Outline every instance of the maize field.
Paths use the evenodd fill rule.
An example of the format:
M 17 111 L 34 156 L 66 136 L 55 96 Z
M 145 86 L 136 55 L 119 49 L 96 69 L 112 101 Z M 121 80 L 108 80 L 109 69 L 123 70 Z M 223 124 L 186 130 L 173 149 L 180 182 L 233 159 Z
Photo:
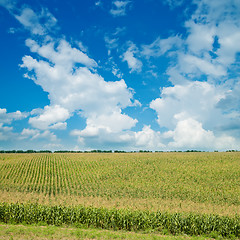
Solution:
M 172 214 L 159 212 L 133 211 L 121 209 L 110 209 L 87 207 L 46 206 L 35 204 L 10 204 L 2 203 L 0 206 L 0 221 L 6 223 L 23 223 L 27 224 L 44 223 L 59 226 L 64 225 L 74 225 L 78 227 L 85 226 L 106 229 L 123 230 L 134 231 L 153 230 L 160 233 L 168 231 L 166 232 L 173 234 L 204 235 L 209 235 L 213 233 L 223 237 L 240 237 L 240 217 L 238 216 L 232 218 L 213 215 L 185 214 L 178 213 Z
M 226 153 L 81 153 L 64 153 L 0 154 L 0 182 L 1 222 L 45 222 L 49 224 L 84 224 L 104 228 L 132 230 L 143 230 L 149 228 L 161 231 L 165 229 L 172 233 L 201 234 L 215 231 L 224 236 L 239 236 L 240 188 L 240 153 Z M 29 213 L 34 210 L 35 217 Z M 80 221 L 81 215 L 85 220 Z M 49 216 L 47 211 L 52 212 Z

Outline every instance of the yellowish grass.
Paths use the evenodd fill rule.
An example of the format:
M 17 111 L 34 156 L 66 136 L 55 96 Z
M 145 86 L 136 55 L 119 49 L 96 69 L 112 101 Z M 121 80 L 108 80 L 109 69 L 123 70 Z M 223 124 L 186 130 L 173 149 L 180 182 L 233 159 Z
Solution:
M 99 207 L 103 207 L 111 209 L 114 208 L 120 209 L 121 208 L 128 208 L 134 210 L 165 211 L 173 213 L 176 212 L 190 212 L 212 214 L 216 214 L 230 216 L 234 216 L 235 214 L 240 212 L 240 206 L 230 205 L 218 205 L 203 203 L 197 203 L 190 201 L 184 201 L 176 199 L 170 200 L 172 199 L 130 199 L 126 198 L 116 199 L 108 199 L 100 197 L 80 197 L 72 195 L 64 195 L 50 196 L 42 194 L 33 193 L 29 193 L 13 192 L 0 191 L 0 202 L 8 202 L 15 203 L 19 202 L 24 203 L 39 203 L 45 205 L 57 205 L 57 204 L 69 206 L 74 205 L 78 205 Z

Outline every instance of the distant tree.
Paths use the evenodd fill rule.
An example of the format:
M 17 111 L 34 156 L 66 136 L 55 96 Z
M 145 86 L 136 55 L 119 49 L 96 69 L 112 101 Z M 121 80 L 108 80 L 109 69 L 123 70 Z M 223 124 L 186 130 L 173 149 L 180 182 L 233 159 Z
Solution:
M 22 150 L 17 150 L 16 153 L 24 153 L 24 151 Z
M 36 153 L 36 151 L 34 150 L 27 150 L 26 153 Z
M 52 153 L 52 151 L 48 150 L 40 150 L 39 153 Z

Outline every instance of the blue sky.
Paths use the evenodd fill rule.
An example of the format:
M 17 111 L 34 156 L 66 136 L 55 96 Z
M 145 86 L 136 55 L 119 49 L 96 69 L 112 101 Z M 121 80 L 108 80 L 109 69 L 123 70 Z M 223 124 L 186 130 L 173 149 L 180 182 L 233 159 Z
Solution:
M 139 1 L 127 0 L 52 1 L 40 0 L 23 1 L 19 0 L 0 0 L 0 130 L 0 149 L 46 149 L 55 150 L 64 149 L 79 150 L 102 149 L 136 150 L 183 150 L 192 149 L 212 151 L 217 150 L 240 149 L 240 80 L 239 76 L 240 64 L 240 0 L 143 0 Z

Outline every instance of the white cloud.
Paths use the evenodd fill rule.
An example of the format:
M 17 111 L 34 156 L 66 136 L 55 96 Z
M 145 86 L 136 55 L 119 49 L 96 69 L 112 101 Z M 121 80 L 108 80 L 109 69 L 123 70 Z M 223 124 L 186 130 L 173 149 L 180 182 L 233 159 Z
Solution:
M 98 1 L 96 2 L 95 3 L 96 6 L 101 6 L 102 4 L 102 2 L 100 1 Z
M 218 56 L 217 61 L 225 66 L 229 66 L 236 61 L 236 54 L 240 52 L 240 44 L 239 46 L 240 38 L 240 26 L 238 25 L 234 25 L 231 23 L 220 23 L 218 27 L 218 35 L 220 47 L 217 51 L 216 53 Z
M 240 5 L 240 1 L 238 0 L 231 0 L 231 2 L 228 1 L 230 0 L 220 0 L 222 1 L 214 0 L 210 1 L 206 0 L 194 0 L 194 2 L 197 6 L 196 12 L 194 13 L 193 18 L 204 23 L 212 22 L 216 22 L 218 24 L 219 22 L 228 21 L 234 21 L 235 24 L 239 21 Z
M 187 27 L 190 34 L 188 36 L 186 40 L 186 42 L 190 51 L 197 54 L 204 50 L 205 51 L 211 51 L 213 47 L 214 39 L 214 38 L 216 34 L 216 26 L 213 24 L 206 24 L 196 23 L 196 22 L 191 20 L 191 21 L 186 22 L 185 26 Z
M 112 67 L 112 71 L 113 75 L 120 79 L 122 79 L 123 75 L 120 70 L 119 70 L 115 64 L 113 64 Z
M 173 37 L 162 39 L 159 36 L 151 45 L 142 45 L 142 55 L 148 58 L 153 56 L 156 57 L 162 56 L 163 54 L 168 53 L 171 63 L 166 72 L 169 76 L 169 80 L 174 84 L 185 84 L 186 80 L 192 80 L 190 81 L 200 80 L 204 78 L 210 82 L 214 81 L 215 82 L 225 81 L 229 74 L 236 74 L 234 68 L 234 64 L 238 64 L 236 59 L 237 55 L 240 51 L 239 43 L 240 39 L 240 27 L 239 22 L 240 6 L 240 0 L 234 0 L 230 2 L 227 0 L 219 1 L 215 0 L 211 1 L 203 0 L 195 0 L 192 2 L 198 6 L 190 19 L 184 23 L 187 30 L 187 35 L 186 39 L 180 39 L 180 37 Z M 173 1 L 169 1 L 167 0 L 168 4 L 173 5 Z M 161 45 L 164 40 L 165 42 L 165 48 Z
M 160 132 L 155 132 L 157 131 L 152 130 L 150 126 L 144 126 L 142 130 L 143 131 L 135 132 L 134 136 L 135 134 L 136 147 L 141 147 L 141 148 L 150 150 L 159 149 L 165 148 L 165 146 L 162 142 L 162 140 Z
M 56 143 L 49 143 L 44 145 L 43 144 L 42 149 L 52 150 L 52 151 L 65 149 L 65 148 L 62 144 Z M 68 149 L 71 150 L 73 149 Z
M 21 8 L 20 9 L 18 5 L 17 7 L 17 2 L 14 0 L 0 0 L 0 6 L 2 6 L 6 8 L 9 12 L 12 15 L 23 25 L 25 29 L 29 30 L 31 34 L 43 36 L 50 32 L 54 32 L 58 29 L 57 25 L 57 21 L 55 17 L 49 12 L 47 8 L 42 8 L 40 12 L 35 12 L 30 8 L 26 5 L 25 5 Z M 10 29 L 11 32 L 16 31 L 15 29 L 11 28 Z
M 113 49 L 118 47 L 118 38 L 110 38 L 110 37 L 106 35 L 104 38 L 106 45 L 107 48 L 109 49 Z
M 126 27 L 118 27 L 115 29 L 115 33 L 114 31 L 113 36 L 123 35 L 126 31 Z
M 198 7 L 196 11 L 191 20 L 186 23 L 189 31 L 189 35 L 186 42 L 188 45 L 189 50 L 197 54 L 203 53 L 205 52 L 205 57 L 209 55 L 206 54 L 207 53 L 212 50 L 216 55 L 214 61 L 216 65 L 220 65 L 220 64 L 224 67 L 230 67 L 231 64 L 235 62 L 236 58 L 236 53 L 240 52 L 239 42 L 240 40 L 240 31 L 239 18 L 237 17 L 240 13 L 240 0 L 234 0 L 230 2 L 226 0 L 220 1 L 212 0 L 214 1 L 207 1 L 205 0 L 201 1 L 195 0 Z M 214 50 L 214 40 L 217 39 L 218 48 Z
M 15 5 L 14 1 L 10 0 L 0 0 L 0 6 L 2 6 L 9 10 L 13 9 L 15 6 Z
M 26 138 L 33 137 L 39 134 L 39 130 L 35 129 L 32 129 L 24 128 L 21 133 L 21 138 L 24 138 L 22 139 Z
M 53 142 L 57 141 L 57 139 L 56 135 L 51 132 L 48 130 L 47 130 L 42 133 L 37 137 L 35 138 L 42 138 L 47 139 Z
M 240 32 L 239 17 L 235 17 L 240 8 L 239 0 L 233 0 L 230 5 L 228 0 L 218 1 L 194 0 L 197 8 L 191 19 L 184 24 L 187 29 L 186 38 L 177 35 L 163 39 L 159 37 L 149 45 L 141 45 L 140 50 L 133 43 L 129 42 L 128 49 L 121 55 L 122 61 L 126 61 L 131 72 L 141 72 L 143 65 L 139 57 L 144 57 L 150 62 L 153 57 L 169 57 L 169 66 L 166 72 L 173 86 L 163 88 L 160 97 L 150 102 L 150 107 L 156 111 L 159 125 L 168 129 L 165 133 L 156 132 L 149 126 L 145 126 L 138 132 L 130 131 L 139 121 L 123 113 L 124 108 L 140 104 L 133 100 L 133 91 L 128 88 L 124 80 L 114 81 L 106 81 L 97 72 L 98 63 L 87 55 L 87 49 L 81 42 L 75 43 L 76 47 L 68 43 L 65 39 L 55 40 L 46 34 L 56 25 L 56 20 L 45 8 L 38 14 L 26 7 L 13 14 L 24 27 L 30 31 L 37 40 L 30 39 L 26 40 L 26 44 L 32 52 L 32 56 L 24 56 L 22 67 L 28 70 L 26 76 L 42 87 L 44 91 L 48 93 L 50 104 L 42 109 L 33 110 L 29 122 L 35 129 L 24 129 L 21 134 L 22 139 L 49 139 L 53 142 L 57 140 L 56 136 L 48 130 L 55 129 L 65 129 L 69 118 L 77 113 L 86 120 L 86 125 L 72 131 L 70 135 L 77 136 L 81 146 L 120 146 L 146 149 L 189 148 L 220 149 L 237 147 L 236 140 L 224 130 L 235 125 L 239 118 L 239 95 L 238 78 L 231 79 L 230 73 L 234 74 L 232 66 L 237 64 L 236 57 L 239 52 Z M 23 118 L 24 113 L 16 112 L 10 115 L 4 109 L 0 109 L 0 138 L 6 139 L 7 133 L 12 133 L 12 128 L 2 125 L 9 124 L 14 120 Z M 114 16 L 124 16 L 131 1 L 113 1 L 110 13 Z M 105 38 L 105 42 L 109 51 L 119 46 L 117 35 L 121 32 L 118 28 L 114 36 Z M 119 78 L 123 77 L 116 64 L 111 60 L 113 74 Z M 171 7 L 176 6 L 178 1 L 166 0 Z M 11 2 L 0 0 L 0 4 L 6 6 Z M 99 0 L 95 5 L 101 5 Z M 205 82 L 201 82 L 204 78 Z
M 170 8 L 173 9 L 180 6 L 184 3 L 184 0 L 163 0 L 163 3 L 169 5 Z
M 76 41 L 76 43 L 81 51 L 85 53 L 89 52 L 88 51 L 88 48 L 80 41 Z
M 107 130 L 105 131 L 112 132 L 120 132 L 123 130 L 129 129 L 133 127 L 134 127 L 137 122 L 137 120 L 132 118 L 125 114 L 122 114 L 120 110 L 116 111 L 114 111 L 110 114 L 106 115 L 104 114 L 100 114 L 96 116 L 93 115 L 93 116 L 87 119 L 87 130 L 88 126 L 92 127 L 103 128 Z
M 66 128 L 66 124 L 65 122 L 70 116 L 70 114 L 67 109 L 64 108 L 58 105 L 55 105 L 51 106 L 45 106 L 43 111 L 39 116 L 33 117 L 29 119 L 29 123 L 34 127 L 40 129 L 64 129 Z
M 38 139 L 46 139 L 53 142 L 57 141 L 57 139 L 56 135 L 55 135 L 48 130 L 42 131 L 42 132 L 37 129 L 33 129 L 25 128 L 22 130 L 20 137 L 19 135 L 19 139 L 29 139 L 33 140 Z
M 10 139 L 10 138 L 14 136 L 14 134 L 12 132 L 13 128 L 12 127 L 4 126 L 3 127 L 3 123 L 0 122 L 0 141 L 6 141 Z
M 28 115 L 28 113 L 18 111 L 14 112 L 7 113 L 7 110 L 4 108 L 0 108 L 0 123 L 9 124 L 11 124 L 12 121 L 19 120 L 26 118 Z
M 131 150 L 138 150 L 142 149 L 147 150 L 166 149 L 166 145 L 162 143 L 163 139 L 160 132 L 155 132 L 157 131 L 152 130 L 150 126 L 144 126 L 141 131 L 136 132 L 132 131 L 111 132 L 106 128 L 97 128 L 88 126 L 89 127 L 81 131 L 79 130 L 72 130 L 71 135 L 78 137 L 78 141 L 79 145 L 83 148 L 90 147 L 98 147 L 108 146 L 108 148 L 115 147 L 118 149 Z
M 108 49 L 109 53 L 108 51 L 109 58 L 108 56 L 108 61 L 106 63 L 106 69 L 107 71 L 111 70 L 112 74 L 119 79 L 122 79 L 123 78 L 123 74 L 115 62 L 112 56 L 109 56 L 111 55 L 111 51 L 109 50 Z
M 164 39 L 162 39 L 159 37 L 152 43 L 148 45 L 142 45 L 141 55 L 142 55 L 147 58 L 154 57 L 158 57 L 165 54 L 166 53 L 171 50 L 175 49 L 176 47 L 178 48 L 182 45 L 182 41 L 180 37 L 176 36 L 172 37 L 171 37 Z
M 73 130 L 71 133 L 72 136 L 77 136 L 79 145 L 83 148 L 106 148 L 106 147 L 111 149 L 111 148 L 116 146 L 118 150 L 118 148 L 125 148 L 129 146 L 129 144 L 133 145 L 134 138 L 132 132 L 131 134 L 127 132 L 122 131 L 120 132 L 109 132 L 108 129 L 99 127 L 98 128 L 89 126 L 88 127 L 81 131 L 82 130 Z
M 142 62 L 134 56 L 137 52 L 138 54 L 138 50 L 135 44 L 131 43 L 129 43 L 130 45 L 128 49 L 122 56 L 122 60 L 127 62 L 128 66 L 130 69 L 130 73 L 135 72 L 133 71 L 140 72 L 142 69 Z
M 52 41 L 45 43 L 41 46 L 35 41 L 31 39 L 27 39 L 25 44 L 29 47 L 32 52 L 36 52 L 37 53 L 42 57 L 52 62 L 53 64 L 58 65 L 62 67 L 64 66 L 69 71 L 71 71 L 77 63 L 84 65 L 90 68 L 95 67 L 97 67 L 97 63 L 80 50 L 71 46 L 68 42 L 62 39 L 58 44 L 55 51 L 55 46 L 56 42 Z
M 120 111 L 118 112 L 114 112 L 110 114 L 106 115 L 102 114 L 89 117 L 87 120 L 87 125 L 85 129 L 80 131 L 76 130 L 72 131 L 71 135 L 76 135 L 82 137 L 99 137 L 97 136 L 101 134 L 100 133 L 104 131 L 104 132 L 109 134 L 116 133 L 120 133 L 124 130 L 130 129 L 130 128 L 134 127 L 138 120 L 134 119 L 133 119 L 128 116 L 124 114 L 123 115 Z
M 118 16 L 122 16 L 126 15 L 126 9 L 127 5 L 131 2 L 129 1 L 113 1 L 112 4 L 113 4 L 113 8 L 110 10 L 110 14 L 114 16 L 114 17 Z
M 205 57 L 205 59 L 188 54 L 184 55 L 185 54 L 179 54 L 179 62 L 180 68 L 183 73 L 191 73 L 193 77 L 200 74 L 204 74 L 209 76 L 213 75 L 212 76 L 216 77 L 225 76 L 227 73 L 225 69 L 222 65 L 213 63 L 207 59 Z
M 215 138 L 213 132 L 204 130 L 201 123 L 191 118 L 186 118 L 188 119 L 180 120 L 178 121 L 176 127 L 174 130 L 175 131 L 171 131 L 167 134 L 172 134 L 172 135 L 174 142 L 169 142 L 169 147 L 177 148 L 181 148 L 186 147 L 193 149 L 191 148 L 209 148 L 213 146 L 214 144 Z
M 176 85 L 172 87 L 163 88 L 161 93 L 161 97 L 154 100 L 150 103 L 150 107 L 156 111 L 158 115 L 158 122 L 160 126 L 170 128 L 168 129 L 173 129 L 177 122 L 176 116 L 180 117 L 179 113 L 186 118 L 190 117 L 196 120 L 204 123 L 204 126 L 211 129 L 221 123 L 226 122 L 226 116 L 222 114 L 220 109 L 216 107 L 218 103 L 225 95 L 227 90 L 223 88 L 218 88 L 206 82 L 194 82 L 189 82 L 184 85 Z
M 217 106 L 223 110 L 223 111 L 228 113 L 232 113 L 232 112 L 236 114 L 235 117 L 238 118 L 240 117 L 240 112 L 239 114 L 240 108 L 240 81 L 234 85 L 232 89 L 229 89 L 221 100 L 219 101 Z
M 183 75 L 181 70 L 180 72 L 180 67 L 177 65 L 173 67 L 171 66 L 166 70 L 166 74 L 170 77 L 168 79 L 172 84 L 176 85 L 183 84 L 183 85 L 189 82 L 189 81 L 188 77 L 184 74 Z
M 189 82 L 184 85 L 176 85 L 172 87 L 162 88 L 161 97 L 154 100 L 150 103 L 150 107 L 156 111 L 158 116 L 158 122 L 161 127 L 165 127 L 170 130 L 162 134 L 162 139 L 165 138 L 169 143 L 167 145 L 169 149 L 195 149 L 212 150 L 216 149 L 220 150 L 233 149 L 238 149 L 237 140 L 227 132 L 225 131 L 231 124 L 233 125 L 236 123 L 232 120 L 240 117 L 234 116 L 223 110 L 227 109 L 231 113 L 231 107 L 229 110 L 229 102 L 233 99 L 228 95 L 232 93 L 225 86 L 215 86 L 205 82 Z
M 217 138 L 212 131 L 203 129 L 203 127 L 201 123 L 191 118 L 188 118 L 183 120 L 179 120 L 174 131 L 169 131 L 167 134 L 172 137 L 174 141 L 169 143 L 168 147 L 172 149 L 194 149 L 211 150 L 218 149 L 216 150 L 237 149 L 238 147 L 236 140 L 232 137 L 223 135 Z
M 55 17 L 46 9 L 42 9 L 41 13 L 37 14 L 31 9 L 29 8 L 24 8 L 19 15 L 16 14 L 15 16 L 18 21 L 27 29 L 33 34 L 36 35 L 43 35 L 45 34 L 55 26 L 57 21 Z
M 17 136 L 16 135 L 13 131 L 13 127 L 5 126 L 5 124 L 9 125 L 12 124 L 13 121 L 21 120 L 28 117 L 28 113 L 19 111 L 7 113 L 7 110 L 4 108 L 0 108 L 0 141 L 8 141 L 13 139 Z
M 239 93 L 239 80 L 236 74 L 236 66 L 240 66 L 236 56 L 240 51 L 239 43 L 240 41 L 240 29 L 239 20 L 240 8 L 240 1 L 222 1 L 200 1 L 196 0 L 197 8 L 191 19 L 184 23 L 188 30 L 188 34 L 185 40 L 173 50 L 176 57 L 170 60 L 176 64 L 170 65 L 166 71 L 173 86 L 162 89 L 160 97 L 154 100 L 150 103 L 150 107 L 157 112 L 158 122 L 161 127 L 165 127 L 169 130 L 162 134 L 162 138 L 170 142 L 165 144 L 169 148 L 176 148 L 216 149 L 222 150 L 239 148 L 239 142 L 237 142 L 239 127 L 236 122 L 240 120 L 238 99 Z M 162 39 L 159 38 L 149 45 L 142 46 L 142 54 L 149 58 L 149 56 L 161 56 L 171 48 L 166 47 L 166 51 L 160 49 L 160 44 Z M 202 82 L 203 78 L 207 82 Z
M 133 92 L 128 88 L 124 80 L 114 81 L 106 81 L 99 75 L 96 72 L 97 63 L 79 49 L 73 47 L 65 40 L 55 41 L 49 37 L 48 41 L 38 42 L 31 39 L 26 40 L 26 44 L 32 52 L 38 54 L 38 60 L 30 56 L 24 56 L 23 61 L 22 68 L 26 68 L 28 71 L 25 75 L 43 88 L 43 90 L 49 93 L 50 106 L 45 106 L 43 110 L 37 109 L 34 113 L 38 115 L 30 118 L 29 123 L 34 127 L 42 130 L 53 129 L 62 129 L 66 128 L 66 120 L 77 111 L 81 110 L 81 117 L 86 119 L 87 127 L 81 132 L 86 135 L 94 129 L 100 135 L 100 130 L 107 132 L 119 132 L 132 127 L 136 124 L 137 120 L 130 117 L 122 113 L 122 109 L 130 106 L 134 106 L 138 103 L 132 100 L 133 96 Z

